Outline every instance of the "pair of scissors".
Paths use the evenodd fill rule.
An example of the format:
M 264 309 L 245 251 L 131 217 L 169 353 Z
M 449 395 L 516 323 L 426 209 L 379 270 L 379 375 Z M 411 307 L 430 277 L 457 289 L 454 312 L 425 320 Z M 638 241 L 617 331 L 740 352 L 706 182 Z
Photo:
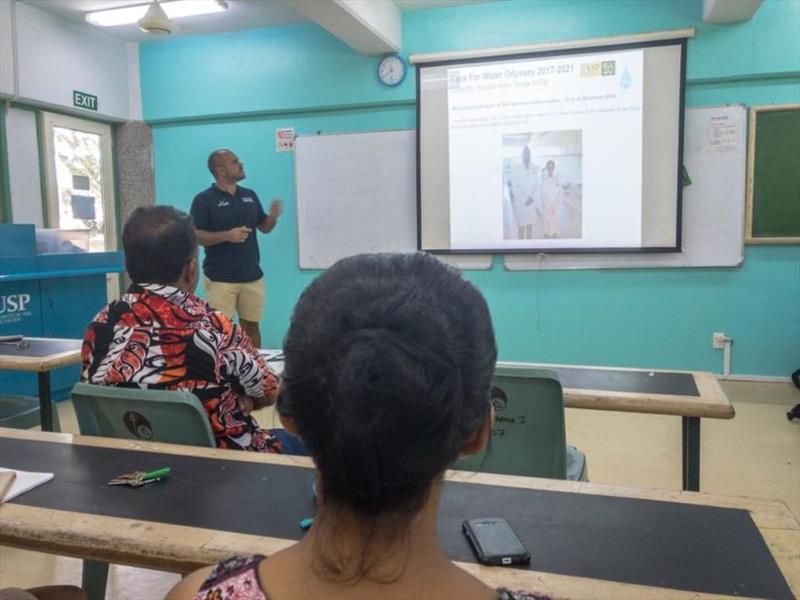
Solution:
M 158 481 L 168 476 L 171 472 L 171 467 L 165 467 L 160 469 L 148 472 L 136 471 L 118 476 L 108 482 L 108 485 L 127 485 L 131 487 L 138 487 Z

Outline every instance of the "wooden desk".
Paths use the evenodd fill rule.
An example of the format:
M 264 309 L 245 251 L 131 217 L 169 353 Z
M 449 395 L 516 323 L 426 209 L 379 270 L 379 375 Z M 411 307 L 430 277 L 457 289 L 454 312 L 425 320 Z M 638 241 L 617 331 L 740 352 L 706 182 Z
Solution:
M 38 376 L 38 394 L 40 406 L 40 416 L 42 431 L 53 431 L 52 414 L 52 399 L 51 392 L 50 371 L 65 366 L 81 362 L 81 352 L 82 340 L 72 339 L 46 338 L 26 338 L 20 343 L 0 343 L 0 369 L 21 371 L 36 372 Z
M 513 362 L 498 362 L 498 366 L 512 366 L 550 369 L 558 373 L 564 389 L 564 405 L 569 408 L 631 412 L 682 416 L 682 481 L 684 490 L 699 491 L 700 471 L 700 418 L 730 419 L 736 415 L 734 409 L 713 373 L 690 371 L 672 371 Z
M 448 471 L 440 519 L 440 536 L 448 553 L 462 567 L 491 585 L 533 590 L 565 598 L 718 598 L 733 595 L 758 596 L 754 578 L 763 578 L 778 590 L 761 596 L 786 597 L 800 594 L 800 525 L 782 502 L 683 492 L 625 488 L 584 483 Z M 0 506 L 0 543 L 14 547 L 184 573 L 234 554 L 260 553 L 269 555 L 291 544 L 302 535 L 295 521 L 310 498 L 311 464 L 308 459 L 222 450 L 5 429 L 0 429 L 3 466 L 55 471 L 54 481 Z M 468 511 L 487 510 L 479 505 L 483 494 L 526 494 L 527 504 L 510 503 L 494 510 L 508 517 L 534 555 L 531 569 L 488 568 L 474 563 L 458 528 L 459 518 L 481 516 Z M 167 480 L 138 489 L 111 488 L 103 484 L 110 470 L 121 472 L 154 465 L 171 465 L 174 473 Z M 686 541 L 691 559 L 677 547 L 663 544 L 659 536 L 672 526 L 656 517 L 644 527 L 637 520 L 638 505 L 657 515 L 676 510 L 683 516 L 673 524 L 694 539 Z M 737 531 L 737 543 L 726 544 L 707 536 L 720 513 L 752 528 L 759 550 L 751 552 Z M 207 522 L 185 525 L 205 510 L 207 519 L 223 518 L 226 511 L 217 511 L 214 498 L 230 499 L 230 490 L 220 489 L 218 476 L 237 488 L 235 527 L 210 527 Z M 286 477 L 275 471 L 288 471 L 303 491 L 276 494 L 273 490 Z M 288 535 L 251 535 L 252 531 L 271 519 Z M 557 514 L 563 505 L 578 501 L 587 509 L 565 519 Z M 559 550 L 553 546 L 562 545 L 561 555 L 569 558 L 562 568 L 542 568 Z M 734 571 L 709 583 L 689 584 L 721 568 Z M 85 496 L 92 509 L 81 511 L 67 510 L 77 496 Z M 638 569 L 651 570 L 650 584 L 626 582 L 641 575 Z M 48 453 L 54 458 L 41 466 L 31 457 Z M 260 486 L 260 493 L 248 494 L 243 485 Z M 598 552 L 586 551 L 599 538 L 603 540 Z M 471 493 L 469 503 L 458 502 L 458 494 Z M 652 580 L 679 582 L 675 585 L 653 584 Z M 606 577 L 599 567 L 617 571 Z M 625 503 L 609 511 L 608 503 Z M 727 592 L 712 591 L 717 586 L 726 586 Z M 547 495 L 558 497 L 541 505 Z M 632 536 L 640 545 L 630 546 Z

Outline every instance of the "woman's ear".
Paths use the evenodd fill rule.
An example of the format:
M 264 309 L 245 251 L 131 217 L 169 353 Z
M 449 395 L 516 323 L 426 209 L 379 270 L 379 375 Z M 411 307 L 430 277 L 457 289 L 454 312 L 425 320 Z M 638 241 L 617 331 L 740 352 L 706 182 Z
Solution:
M 283 425 L 285 429 L 294 435 L 299 437 L 297 425 L 292 417 L 281 414 L 280 408 L 278 405 L 280 402 L 280 393 L 283 382 L 280 379 L 276 391 L 276 412 L 282 425 Z
M 490 409 L 481 425 L 475 431 L 470 437 L 465 445 L 462 449 L 460 455 L 464 457 L 476 454 L 480 452 L 486 448 L 494 424 L 495 416 L 494 406 L 490 404 Z
M 299 437 L 298 429 L 294 420 L 292 417 L 282 415 L 278 414 L 280 420 L 282 424 L 286 430 L 294 435 Z

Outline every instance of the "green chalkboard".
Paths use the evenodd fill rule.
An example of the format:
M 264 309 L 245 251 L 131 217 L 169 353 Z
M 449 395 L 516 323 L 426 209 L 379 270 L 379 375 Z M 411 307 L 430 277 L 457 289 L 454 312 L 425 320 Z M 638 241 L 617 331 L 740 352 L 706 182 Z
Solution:
M 752 243 L 800 243 L 800 105 L 751 107 L 748 188 L 747 242 Z

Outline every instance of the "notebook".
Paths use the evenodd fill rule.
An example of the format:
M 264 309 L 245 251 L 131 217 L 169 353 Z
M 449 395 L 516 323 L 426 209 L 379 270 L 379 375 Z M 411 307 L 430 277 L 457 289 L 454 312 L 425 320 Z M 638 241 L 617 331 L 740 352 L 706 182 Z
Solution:
M 26 492 L 53 479 L 54 473 L 30 472 L 0 467 L 0 504 L 4 502 L 9 501 Z

